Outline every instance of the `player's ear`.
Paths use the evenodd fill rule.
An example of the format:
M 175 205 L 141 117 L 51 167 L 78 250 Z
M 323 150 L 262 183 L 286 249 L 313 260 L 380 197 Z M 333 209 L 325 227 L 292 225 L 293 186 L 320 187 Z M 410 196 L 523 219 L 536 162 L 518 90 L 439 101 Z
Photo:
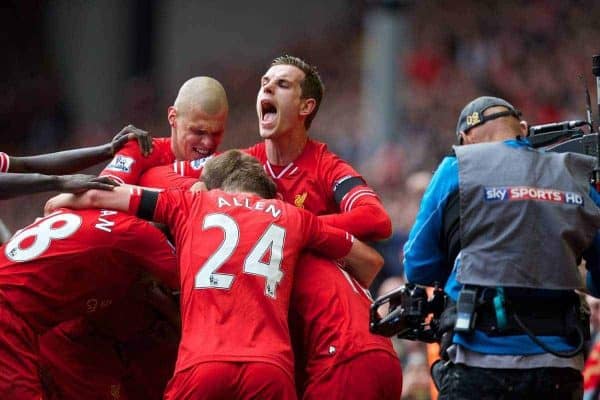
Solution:
M 522 137 L 527 137 L 529 132 L 528 131 L 528 125 L 527 121 L 523 120 L 521 120 L 520 123 L 520 127 L 522 135 Z
M 303 99 L 301 100 L 300 111 L 300 115 L 305 116 L 307 116 L 311 114 L 314 110 L 316 106 L 316 100 L 313 98 L 306 98 L 308 99 Z
M 168 106 L 168 111 L 167 115 L 168 121 L 170 126 L 174 128 L 176 127 L 177 111 L 175 107 L 174 106 L 170 106 L 169 108 Z

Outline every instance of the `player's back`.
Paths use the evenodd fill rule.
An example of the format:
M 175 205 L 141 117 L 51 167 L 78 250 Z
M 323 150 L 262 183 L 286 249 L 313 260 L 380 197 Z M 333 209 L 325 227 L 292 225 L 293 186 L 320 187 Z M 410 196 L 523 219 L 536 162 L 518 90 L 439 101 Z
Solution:
M 176 372 L 199 362 L 226 360 L 263 361 L 283 366 L 287 371 L 292 371 L 287 318 L 294 266 L 299 252 L 308 240 L 304 235 L 308 230 L 305 221 L 293 207 L 277 200 L 266 200 L 254 195 L 239 194 L 235 195 L 216 190 L 195 197 L 200 200 L 190 204 L 190 226 L 180 228 L 188 233 L 175 232 L 181 252 L 180 266 L 182 285 L 183 334 Z
M 146 259 L 141 250 L 134 249 L 141 233 L 154 244 L 161 243 L 160 232 L 146 222 L 112 210 L 84 210 L 74 211 L 63 209 L 39 220 L 19 231 L 0 249 L 0 295 L 39 333 L 66 319 L 96 312 L 109 305 L 124 293 L 138 275 L 141 260 Z M 163 237 L 164 249 L 152 249 L 157 262 L 165 262 L 165 268 L 174 268 L 174 258 Z
M 372 300 L 368 291 L 334 261 L 306 251 L 301 256 L 298 262 L 296 280 L 291 298 L 290 325 L 293 342 L 304 350 L 296 355 L 298 365 L 302 365 L 305 371 L 298 371 L 297 385 L 309 384 L 304 379 L 317 376 L 335 365 L 346 361 L 366 351 L 375 350 L 382 350 L 390 354 L 395 355 L 389 339 L 381 336 L 370 334 L 368 326 L 370 307 Z
M 296 273 L 290 313 L 295 345 L 295 349 L 300 347 L 299 362 L 306 361 L 305 367 L 310 370 L 311 375 L 324 372 L 333 365 L 353 357 L 362 352 L 373 350 L 382 350 L 390 354 L 395 354 L 390 339 L 370 334 L 368 326 L 370 302 L 368 291 L 330 260 L 312 255 L 301 256 Z M 285 201 L 319 215 L 340 213 L 334 194 L 335 187 L 346 178 L 360 176 L 352 167 L 328 150 L 326 145 L 313 140 L 309 140 L 302 154 L 292 163 L 280 171 L 275 171 L 267 160 L 264 142 L 251 147 L 248 152 L 259 160 L 270 173 Z M 352 206 L 346 198 L 343 203 L 349 210 Z

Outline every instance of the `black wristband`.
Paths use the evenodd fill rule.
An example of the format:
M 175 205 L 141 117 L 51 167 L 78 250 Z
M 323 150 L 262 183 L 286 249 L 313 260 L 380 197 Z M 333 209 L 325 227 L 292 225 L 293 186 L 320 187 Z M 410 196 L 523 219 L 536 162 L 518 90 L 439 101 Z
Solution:
M 147 220 L 151 220 L 153 219 L 159 192 L 155 191 L 147 190 L 142 190 L 141 198 L 137 213 L 137 217 Z

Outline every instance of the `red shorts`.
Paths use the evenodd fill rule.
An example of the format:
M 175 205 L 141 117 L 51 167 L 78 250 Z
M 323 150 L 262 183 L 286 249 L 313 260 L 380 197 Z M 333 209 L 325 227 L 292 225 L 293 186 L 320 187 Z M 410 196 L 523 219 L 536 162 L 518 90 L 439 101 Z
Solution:
M 0 300 L 0 399 L 7 400 L 27 400 L 31 399 L 40 400 L 42 396 L 39 374 L 38 354 L 37 350 L 38 346 L 37 336 L 27 323 L 12 311 L 6 303 Z
M 196 365 L 178 373 L 172 378 L 167 387 L 164 400 L 185 400 L 190 399 L 217 400 L 242 399 L 281 400 L 293 400 L 297 398 L 293 381 L 289 375 L 282 369 L 272 364 L 261 362 L 204 362 Z
M 77 400 L 81 399 L 94 400 L 127 400 L 128 398 L 124 392 L 122 381 L 126 371 L 112 340 L 88 333 L 79 326 L 80 320 L 63 323 L 40 337 L 40 360 L 45 398 L 52 400 Z
M 347 361 L 336 365 L 319 376 L 310 377 L 303 396 L 302 400 L 343 400 L 350 399 L 373 400 L 400 400 L 402 389 L 402 372 L 398 358 L 384 351 L 369 351 Z

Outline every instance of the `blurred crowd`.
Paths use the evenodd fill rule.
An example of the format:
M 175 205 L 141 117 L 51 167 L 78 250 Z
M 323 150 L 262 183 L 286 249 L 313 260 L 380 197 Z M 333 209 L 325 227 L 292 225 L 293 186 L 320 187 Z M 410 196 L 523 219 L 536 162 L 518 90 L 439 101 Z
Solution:
M 396 70 L 406 84 L 398 88 L 399 131 L 390 135 L 387 143 L 375 143 L 375 156 L 369 161 L 360 161 L 358 144 L 363 132 L 358 131 L 361 117 L 361 57 L 366 44 L 358 27 L 352 27 L 322 43 L 306 43 L 289 47 L 289 52 L 304 58 L 319 67 L 326 86 L 325 100 L 312 128 L 315 138 L 328 142 L 334 151 L 351 161 L 381 195 L 394 223 L 394 236 L 378 246 L 386 260 L 385 268 L 373 290 L 377 295 L 403 284 L 403 275 L 401 250 L 434 167 L 451 150 L 458 113 L 468 101 L 480 95 L 493 95 L 508 99 L 519 109 L 530 124 L 585 118 L 584 76 L 590 86 L 594 105 L 595 91 L 591 73 L 591 55 L 600 54 L 600 2 L 592 0 L 555 1 L 494 1 L 456 0 L 443 7 L 435 0 L 416 1 L 396 10 L 409 25 L 410 47 L 398 53 Z M 121 112 L 109 126 L 74 126 L 61 86 L 61 78 L 45 60 L 42 39 L 10 23 L 13 34 L 22 35 L 29 47 L 10 49 L 18 56 L 4 63 L 1 73 L 16 79 L 2 83 L 3 95 L 0 101 L 0 150 L 15 155 L 35 154 L 65 148 L 103 143 L 128 122 L 160 136 L 167 136 L 166 108 L 173 99 L 160 96 L 152 76 L 131 77 L 123 91 Z M 248 68 L 239 65 L 223 67 L 220 79 L 228 91 L 232 111 L 223 148 L 251 145 L 258 140 L 254 101 L 263 65 Z M 397 341 L 404 372 L 405 399 L 426 399 L 430 397 L 429 367 L 424 347 L 418 343 Z M 46 194 L 1 203 L 0 216 L 12 230 L 40 214 Z M 33 19 L 41 20 L 41 7 L 34 7 Z M 363 5 L 362 12 L 368 12 L 369 7 Z

